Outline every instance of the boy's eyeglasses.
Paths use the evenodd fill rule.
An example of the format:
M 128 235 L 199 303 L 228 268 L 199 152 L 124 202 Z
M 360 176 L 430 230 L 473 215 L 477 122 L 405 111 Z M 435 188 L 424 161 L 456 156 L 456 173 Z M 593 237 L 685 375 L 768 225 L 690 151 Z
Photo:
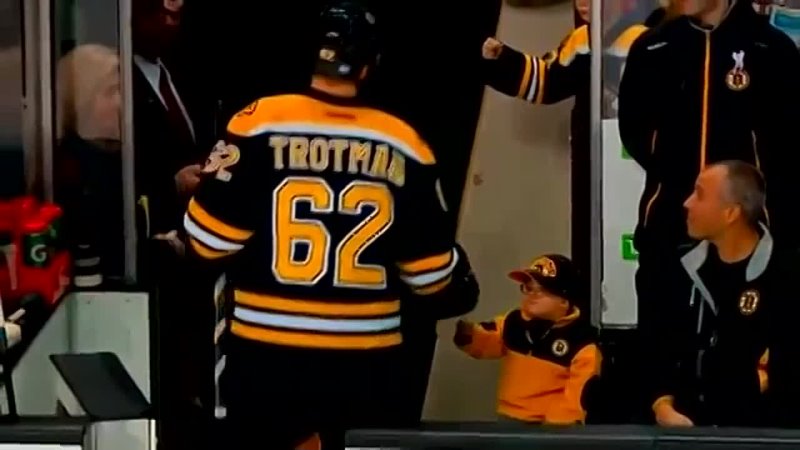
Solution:
M 518 285 L 520 286 L 520 290 L 523 294 L 528 295 L 541 295 L 545 292 L 541 285 L 528 283 Z

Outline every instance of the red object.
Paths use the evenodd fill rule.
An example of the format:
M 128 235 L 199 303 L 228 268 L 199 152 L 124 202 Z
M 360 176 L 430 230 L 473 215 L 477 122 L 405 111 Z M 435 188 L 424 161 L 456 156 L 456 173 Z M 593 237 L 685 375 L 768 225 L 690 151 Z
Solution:
M 70 257 L 61 244 L 60 223 L 63 212 L 59 206 L 52 204 L 39 204 L 33 197 L 23 197 L 0 203 L 0 268 L 0 294 L 6 314 L 12 313 L 16 308 L 19 300 L 27 294 L 36 294 L 44 298 L 47 304 L 53 305 L 60 299 L 69 283 L 71 262 Z

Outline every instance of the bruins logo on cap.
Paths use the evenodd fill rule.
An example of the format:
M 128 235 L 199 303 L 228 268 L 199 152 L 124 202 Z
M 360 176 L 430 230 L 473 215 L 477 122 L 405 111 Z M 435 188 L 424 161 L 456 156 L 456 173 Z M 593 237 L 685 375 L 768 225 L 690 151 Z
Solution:
M 725 80 L 728 87 L 732 90 L 737 91 L 741 91 L 747 88 L 750 83 L 750 76 L 744 68 L 744 63 L 745 51 L 738 51 L 731 54 L 734 61 L 734 66 L 727 74 Z
M 557 270 L 556 265 L 554 261 L 548 257 L 540 257 L 533 262 L 530 267 L 530 270 L 542 276 L 549 278 L 555 278 L 557 275 Z
M 751 289 L 743 292 L 740 297 L 739 302 L 739 309 L 741 314 L 745 316 L 749 316 L 756 312 L 758 308 L 760 301 L 760 295 L 758 291 L 753 289 Z
M 569 350 L 569 346 L 566 340 L 562 339 L 558 339 L 553 342 L 551 349 L 555 356 L 562 357 L 567 354 Z

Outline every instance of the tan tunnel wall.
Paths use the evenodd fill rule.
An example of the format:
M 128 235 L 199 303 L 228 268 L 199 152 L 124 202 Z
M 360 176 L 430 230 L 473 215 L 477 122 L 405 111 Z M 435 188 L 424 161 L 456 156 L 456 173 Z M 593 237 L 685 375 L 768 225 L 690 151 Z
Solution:
M 526 262 L 540 252 L 568 252 L 570 223 L 569 152 L 569 115 L 571 101 L 555 106 L 533 106 L 487 89 L 477 133 L 459 228 L 459 238 L 469 253 L 481 285 L 482 293 L 480 304 L 469 317 L 477 321 L 489 319 L 514 307 L 518 299 L 519 289 L 505 277 L 508 270 Z M 495 397 L 498 362 L 471 360 L 452 345 L 452 336 L 455 320 L 440 322 L 439 340 L 425 408 L 425 418 L 429 420 L 486 420 L 495 418 Z M 514 8 L 504 4 L 497 34 L 502 40 L 521 50 L 541 54 L 556 47 L 571 29 L 573 17 L 571 2 L 544 8 Z

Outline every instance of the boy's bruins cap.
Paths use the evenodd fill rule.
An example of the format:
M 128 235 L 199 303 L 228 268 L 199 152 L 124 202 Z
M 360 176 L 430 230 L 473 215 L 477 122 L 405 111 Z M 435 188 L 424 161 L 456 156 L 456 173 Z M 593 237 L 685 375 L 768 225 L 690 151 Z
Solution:
M 571 303 L 581 303 L 584 296 L 583 283 L 581 275 L 571 260 L 565 256 L 557 254 L 546 254 L 538 257 L 527 267 L 516 270 L 509 273 L 509 278 L 520 283 L 526 283 L 532 279 L 536 281 L 547 291 L 564 298 Z

